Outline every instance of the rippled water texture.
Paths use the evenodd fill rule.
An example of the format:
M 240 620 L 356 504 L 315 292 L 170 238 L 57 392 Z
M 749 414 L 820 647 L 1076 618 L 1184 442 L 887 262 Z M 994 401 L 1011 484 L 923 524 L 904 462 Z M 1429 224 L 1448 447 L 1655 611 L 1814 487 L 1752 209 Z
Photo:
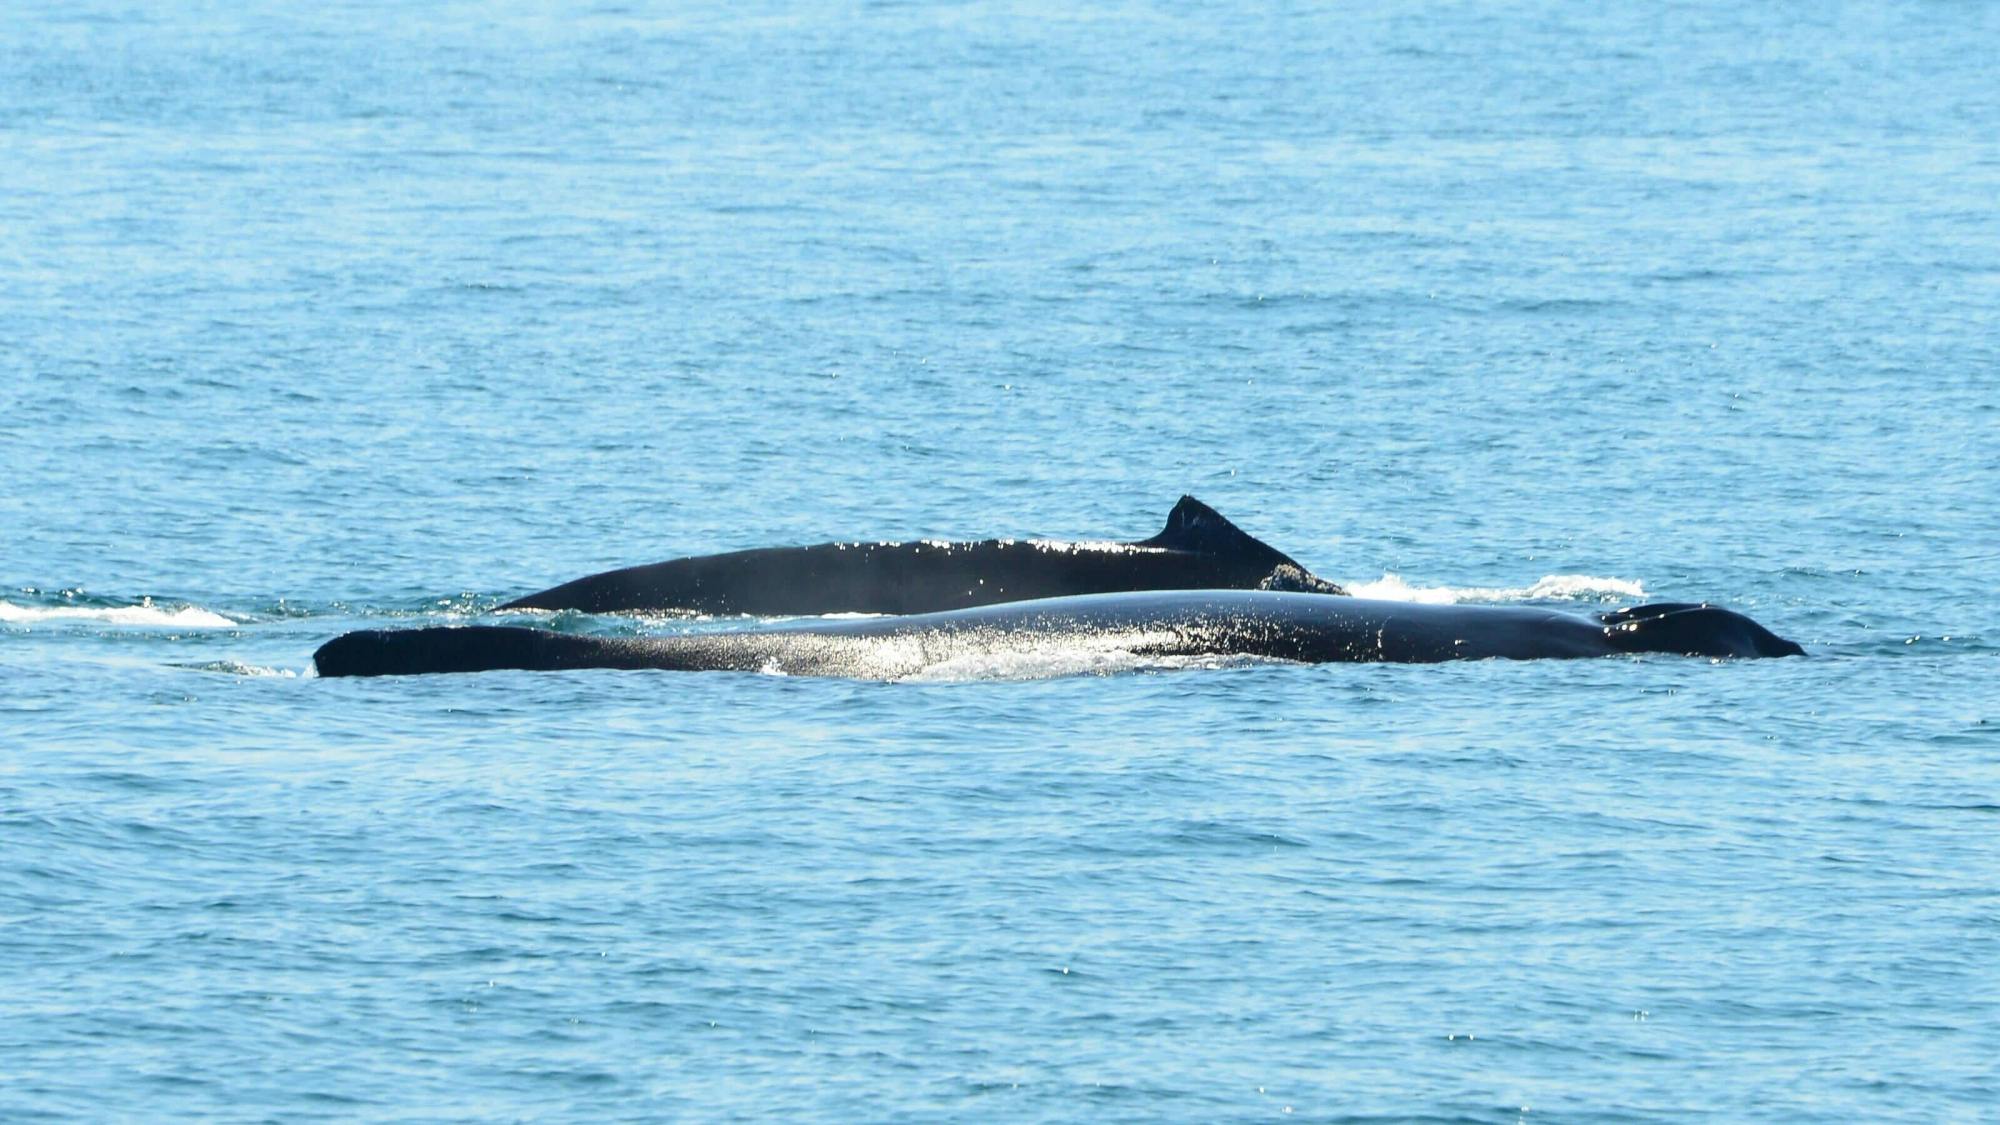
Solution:
M 1992 607 L 1999 550 L 2000 16 L 1991 5 L 1327 6 L 770 5 L 132 5 L 13 8 L 0 43 L 0 1117 L 782 1119 L 1974 1120 L 2000 1105 L 2000 615 Z M 847 537 L 1146 537 L 1187 491 L 1325 576 L 1376 596 L 1574 607 L 1713 599 L 1806 644 L 1808 660 L 1720 663 L 1668 658 L 1387 668 L 1087 660 L 969 667 L 889 685 L 751 675 L 593 672 L 319 681 L 310 652 L 346 628 L 491 619 L 498 602 L 587 572 L 693 553 Z M 735 625 L 568 615 L 548 627 L 613 633 Z

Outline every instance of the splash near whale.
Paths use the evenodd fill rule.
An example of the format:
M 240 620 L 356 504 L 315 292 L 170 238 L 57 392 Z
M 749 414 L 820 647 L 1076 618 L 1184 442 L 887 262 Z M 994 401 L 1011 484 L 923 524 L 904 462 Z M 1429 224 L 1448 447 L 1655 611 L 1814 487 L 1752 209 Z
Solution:
M 1530 607 L 1413 604 L 1273 591 L 1203 590 L 1083 595 L 910 616 L 652 637 L 593 637 L 509 625 L 354 631 L 326 643 L 313 657 L 321 676 L 370 676 L 501 670 L 637 669 L 746 671 L 888 680 L 912 677 L 949 661 L 1025 653 L 1128 653 L 1143 657 L 1259 657 L 1307 663 L 1350 662 L 1432 663 L 1452 660 L 1578 658 L 1643 653 L 1745 658 L 1803 655 L 1805 650 L 1743 615 L 1705 604 L 1663 603 L 1586 616 Z
M 888 614 L 928 613 L 1013 601 L 1125 591 L 1214 588 L 1275 589 L 1340 595 L 1341 588 L 1314 576 L 1288 556 L 1254 538 L 1202 502 L 1183 495 L 1157 536 L 1128 544 L 999 539 L 966 542 L 920 541 L 889 543 L 845 542 L 799 547 L 765 548 L 678 559 L 591 575 L 505 603 L 500 609 L 576 610 L 589 613 L 672 612 L 789 616 L 852 612 Z

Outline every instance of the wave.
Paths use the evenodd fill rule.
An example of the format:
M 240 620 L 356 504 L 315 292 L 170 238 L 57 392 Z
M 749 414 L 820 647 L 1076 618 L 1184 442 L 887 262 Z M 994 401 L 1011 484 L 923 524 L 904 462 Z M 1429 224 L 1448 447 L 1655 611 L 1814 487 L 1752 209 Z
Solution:
M 134 605 L 118 606 L 84 606 L 76 605 L 24 606 L 0 599 L 0 624 L 34 624 L 53 621 L 84 621 L 123 626 L 189 628 L 232 628 L 240 623 L 228 617 L 193 605 L 184 605 L 172 608 L 155 605 L 149 597 Z
M 1394 573 L 1385 573 L 1379 581 L 1348 584 L 1348 591 L 1355 597 L 1429 604 L 1455 604 L 1463 602 L 1500 602 L 1546 600 L 1608 601 L 1627 598 L 1644 598 L 1646 594 L 1640 581 L 1619 578 L 1569 574 L 1545 576 L 1530 585 L 1522 587 L 1498 587 L 1412 586 Z

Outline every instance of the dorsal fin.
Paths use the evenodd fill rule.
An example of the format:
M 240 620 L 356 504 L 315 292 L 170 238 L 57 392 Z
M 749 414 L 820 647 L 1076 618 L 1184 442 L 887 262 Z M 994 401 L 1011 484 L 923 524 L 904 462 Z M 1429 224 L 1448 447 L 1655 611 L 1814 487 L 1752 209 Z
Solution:
M 1189 495 L 1183 495 L 1169 514 L 1161 533 L 1137 545 L 1207 554 L 1239 554 L 1273 567 L 1287 564 L 1298 567 L 1296 562 L 1243 531 L 1208 505 Z

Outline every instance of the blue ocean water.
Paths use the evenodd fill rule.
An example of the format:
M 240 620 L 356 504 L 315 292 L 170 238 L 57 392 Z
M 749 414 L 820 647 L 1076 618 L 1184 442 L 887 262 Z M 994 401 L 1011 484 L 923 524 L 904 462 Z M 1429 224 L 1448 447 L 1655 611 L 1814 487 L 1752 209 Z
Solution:
M 0 27 L 0 1119 L 770 1119 L 1935 1120 L 2000 1113 L 2000 331 L 2000 9 L 1979 4 L 1545 6 L 874 4 L 128 4 L 12 5 Z M 1330 578 L 1386 596 L 1574 606 L 1713 599 L 1808 645 L 1809 660 L 1727 663 L 1662 658 L 1417 667 L 1009 668 L 903 684 L 615 671 L 323 682 L 307 675 L 315 646 L 356 626 L 486 619 L 501 600 L 595 570 L 693 553 L 848 537 L 1144 537 L 1188 491 Z M 686 623 L 604 619 L 564 628 L 668 631 Z

